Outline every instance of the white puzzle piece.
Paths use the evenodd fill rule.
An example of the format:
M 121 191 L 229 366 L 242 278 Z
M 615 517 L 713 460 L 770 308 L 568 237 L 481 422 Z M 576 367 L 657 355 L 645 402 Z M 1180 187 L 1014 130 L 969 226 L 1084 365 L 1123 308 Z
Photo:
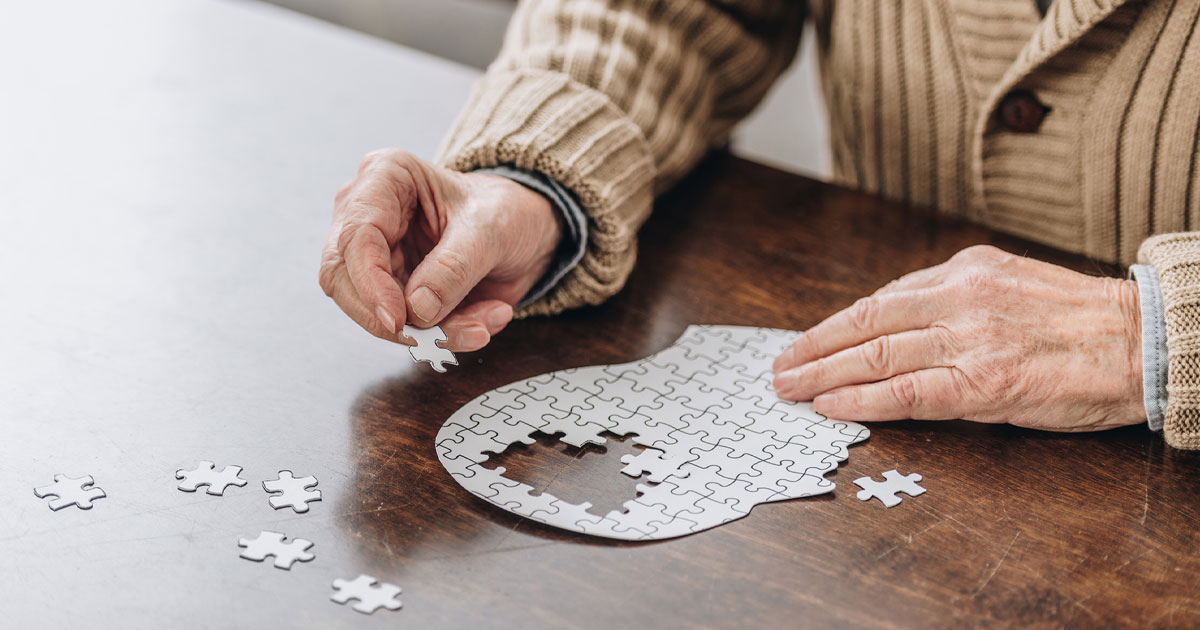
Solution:
M 74 505 L 80 509 L 87 510 L 92 508 L 92 502 L 101 498 L 105 498 L 106 494 L 101 488 L 94 486 L 94 479 L 89 474 L 79 478 L 71 478 L 61 474 L 54 474 L 53 479 L 54 483 L 34 488 L 35 497 L 44 498 L 53 497 L 48 503 L 49 509 L 56 511 Z
M 371 614 L 381 607 L 394 611 L 402 608 L 402 603 L 395 598 L 401 593 L 401 588 L 395 585 L 387 583 L 377 583 L 377 579 L 364 573 L 353 580 L 336 579 L 332 582 L 335 591 L 331 596 L 331 600 L 339 604 L 344 604 L 352 600 L 359 600 L 352 606 L 356 611 L 366 614 Z
M 922 480 L 921 474 L 915 473 L 900 475 L 896 469 L 883 472 L 884 482 L 878 482 L 869 477 L 860 477 L 853 482 L 862 488 L 856 495 L 859 500 L 868 501 L 872 498 L 877 498 L 888 508 L 893 507 L 901 503 L 901 498 L 896 495 L 900 493 L 904 493 L 914 497 L 924 493 L 925 489 L 916 483 Z
M 412 359 L 417 362 L 428 362 L 435 371 L 444 373 L 446 370 L 445 365 L 459 365 L 453 352 L 439 344 L 447 341 L 447 336 L 440 327 L 436 326 L 427 329 L 423 329 L 405 324 L 402 329 L 403 336 L 416 342 L 415 346 L 408 347 Z
M 672 346 L 648 358 L 627 364 L 570 369 L 534 377 L 493 390 L 464 405 L 445 422 L 436 439 L 439 459 L 459 484 L 474 494 L 513 513 L 563 529 L 618 539 L 653 540 L 685 535 L 741 518 L 759 503 L 816 495 L 831 491 L 835 484 L 823 477 L 848 457 L 848 446 L 867 439 L 870 431 L 856 423 L 832 420 L 814 412 L 810 404 L 780 401 L 771 388 L 773 359 L 798 337 L 793 331 L 727 326 L 690 326 Z M 636 498 L 604 516 L 589 512 L 590 504 L 572 504 L 503 476 L 504 468 L 486 469 L 481 463 L 517 442 L 528 444 L 534 431 L 560 436 L 562 442 L 576 446 L 605 443 L 604 432 L 626 436 L 646 450 L 621 458 L 626 467 L 612 471 L 635 476 L 649 473 Z
M 280 470 L 276 480 L 263 481 L 262 485 L 265 491 L 272 495 L 269 499 L 270 506 L 277 510 L 286 507 L 290 507 L 297 513 L 306 513 L 309 509 L 308 503 L 321 500 L 321 491 L 313 489 L 318 483 L 317 479 L 311 476 L 295 478 L 291 470 Z
M 179 490 L 187 492 L 195 492 L 201 487 L 207 486 L 206 494 L 221 496 L 230 485 L 240 487 L 247 485 L 247 480 L 240 478 L 241 466 L 225 466 L 219 471 L 215 469 L 215 463 L 208 461 L 200 461 L 198 467 L 192 470 L 181 469 L 176 471 L 176 478 L 183 481 L 177 486 Z
M 313 560 L 315 555 L 306 551 L 313 546 L 313 542 L 299 538 L 288 540 L 285 534 L 277 532 L 261 531 L 258 537 L 251 540 L 239 539 L 238 545 L 245 549 L 239 554 L 242 558 L 262 563 L 267 557 L 275 557 L 274 566 L 280 569 L 289 570 L 295 562 L 307 562 Z

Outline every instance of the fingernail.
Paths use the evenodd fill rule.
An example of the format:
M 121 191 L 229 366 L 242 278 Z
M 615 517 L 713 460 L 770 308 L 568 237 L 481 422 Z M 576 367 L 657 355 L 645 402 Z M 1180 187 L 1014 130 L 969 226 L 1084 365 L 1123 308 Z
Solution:
M 500 306 L 490 310 L 486 318 L 489 329 L 496 329 L 505 325 L 509 320 L 511 311 L 508 307 Z
M 466 351 L 470 351 L 479 349 L 486 345 L 490 339 L 490 335 L 484 328 L 476 326 L 472 326 L 463 330 L 459 336 L 459 345 Z
M 434 320 L 438 314 L 442 306 L 440 301 L 434 292 L 426 286 L 422 286 L 412 293 L 409 299 L 412 310 L 417 317 L 425 322 L 430 322 Z
M 813 407 L 818 413 L 827 414 L 826 412 L 836 410 L 838 402 L 838 394 L 834 393 L 832 394 L 823 394 L 816 397 L 813 402 Z
M 396 323 L 395 319 L 382 305 L 376 308 L 376 315 L 383 326 L 389 333 L 396 334 Z

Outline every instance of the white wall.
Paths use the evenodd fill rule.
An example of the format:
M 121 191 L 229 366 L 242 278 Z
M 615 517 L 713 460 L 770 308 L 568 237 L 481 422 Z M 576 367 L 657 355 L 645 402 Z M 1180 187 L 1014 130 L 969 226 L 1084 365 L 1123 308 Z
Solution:
M 513 3 L 503 0 L 265 0 L 320 18 L 479 68 L 484 67 L 498 51 Z M 807 32 L 800 56 L 758 109 L 734 132 L 733 147 L 738 154 L 788 170 L 824 177 L 829 173 L 825 112 L 820 100 L 815 72 L 814 38 Z

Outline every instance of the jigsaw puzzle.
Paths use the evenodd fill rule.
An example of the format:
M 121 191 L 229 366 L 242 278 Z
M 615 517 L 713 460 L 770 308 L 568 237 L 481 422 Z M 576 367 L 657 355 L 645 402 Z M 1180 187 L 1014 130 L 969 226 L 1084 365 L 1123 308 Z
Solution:
M 466 404 L 446 421 L 435 439 L 439 459 L 460 485 L 483 499 L 512 512 L 563 529 L 620 539 L 647 540 L 670 538 L 704 530 L 746 516 L 756 504 L 830 492 L 835 485 L 823 477 L 847 458 L 849 445 L 868 439 L 869 431 L 858 423 L 835 421 L 814 412 L 810 404 L 781 401 L 772 390 L 772 362 L 797 336 L 796 332 L 745 327 L 691 326 L 672 346 L 648 358 L 627 364 L 570 369 L 531 378 L 493 390 Z M 626 436 L 646 450 L 622 459 L 626 475 L 650 474 L 636 497 L 605 516 L 591 513 L 589 503 L 572 504 L 505 477 L 503 468 L 487 469 L 481 463 L 517 442 L 532 443 L 530 435 L 538 430 L 571 445 L 604 444 L 603 432 Z
M 262 483 L 264 490 L 273 495 L 269 498 L 269 504 L 276 510 L 286 507 L 291 507 L 296 513 L 306 513 L 309 509 L 308 503 L 321 500 L 321 490 L 309 490 L 318 484 L 317 478 L 310 476 L 296 478 L 290 470 L 280 470 L 276 480 L 264 481 Z
M 243 538 L 238 540 L 238 545 L 245 549 L 240 553 L 240 557 L 257 562 L 261 562 L 272 555 L 275 559 L 274 566 L 280 569 L 289 570 L 295 562 L 307 562 L 314 559 L 315 555 L 307 551 L 315 543 L 299 538 L 285 541 L 287 535 L 277 532 L 261 531 L 257 538 L 250 540 Z
M 386 583 L 376 584 L 377 579 L 364 573 L 352 580 L 335 579 L 332 584 L 336 592 L 331 595 L 331 600 L 340 604 L 344 604 L 351 600 L 359 600 L 352 606 L 357 611 L 366 614 L 371 614 L 381 607 L 394 611 L 402 608 L 402 603 L 395 597 L 401 593 L 401 588 L 392 584 Z
M 49 509 L 56 511 L 74 505 L 80 509 L 87 510 L 92 508 L 92 502 L 101 498 L 105 498 L 106 494 L 101 488 L 94 486 L 95 481 L 89 474 L 79 478 L 71 478 L 61 474 L 54 474 L 53 479 L 54 483 L 44 486 L 34 488 L 35 495 L 40 498 L 52 498 L 48 503 Z
M 860 477 L 853 482 L 862 488 L 856 495 L 859 500 L 866 501 L 876 497 L 888 508 L 893 507 L 901 503 L 901 498 L 896 495 L 900 493 L 904 493 L 914 497 L 924 493 L 925 489 L 916 483 L 922 480 L 922 475 L 914 473 L 901 476 L 896 469 L 883 472 L 884 482 L 878 482 L 869 477 Z
M 176 479 L 184 480 L 177 486 L 179 490 L 187 492 L 196 492 L 200 487 L 207 486 L 207 494 L 218 496 L 222 496 L 229 486 L 245 486 L 247 481 L 239 476 L 242 469 L 240 466 L 227 466 L 217 471 L 213 462 L 207 461 L 200 461 L 198 467 L 192 470 L 181 469 L 176 471 Z
M 417 328 L 410 325 L 404 325 L 402 329 L 403 336 L 416 342 L 416 346 L 409 346 L 409 353 L 415 362 L 428 362 L 436 372 L 446 372 L 445 365 L 458 365 L 457 359 L 451 351 L 439 344 L 447 341 L 447 337 L 443 330 L 437 326 L 426 329 Z

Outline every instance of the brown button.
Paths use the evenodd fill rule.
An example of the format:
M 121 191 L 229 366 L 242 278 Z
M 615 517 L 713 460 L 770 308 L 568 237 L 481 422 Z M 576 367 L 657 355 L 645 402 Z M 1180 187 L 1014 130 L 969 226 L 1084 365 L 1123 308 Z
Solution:
M 1032 133 L 1037 131 L 1049 109 L 1037 100 L 1033 93 L 1025 90 L 1017 90 L 1009 93 L 1001 100 L 998 109 L 998 118 L 1000 123 L 1010 131 L 1022 133 Z

